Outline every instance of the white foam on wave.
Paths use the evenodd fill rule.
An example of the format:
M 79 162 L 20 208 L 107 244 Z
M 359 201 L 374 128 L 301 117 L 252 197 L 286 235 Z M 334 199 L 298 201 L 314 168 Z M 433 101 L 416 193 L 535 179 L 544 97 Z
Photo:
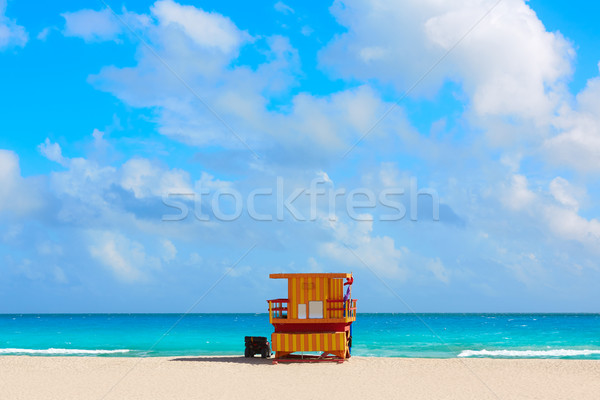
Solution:
M 600 350 L 584 349 L 565 349 L 543 350 L 482 350 L 464 350 L 457 356 L 459 357 L 488 356 L 515 357 L 557 357 L 582 356 L 600 354 Z
M 67 355 L 86 354 L 90 355 L 105 354 L 111 354 L 126 353 L 131 350 L 126 349 L 106 350 L 102 349 L 96 350 L 74 349 L 51 348 L 47 349 L 33 349 L 11 348 L 0 348 L 0 354 L 33 354 L 56 355 Z

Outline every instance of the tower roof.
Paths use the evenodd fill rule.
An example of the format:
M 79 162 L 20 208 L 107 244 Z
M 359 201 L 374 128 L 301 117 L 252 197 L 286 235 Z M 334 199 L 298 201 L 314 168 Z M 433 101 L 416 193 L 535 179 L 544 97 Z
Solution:
M 301 278 L 349 278 L 353 275 L 350 273 L 276 273 L 268 275 L 272 279 L 280 279 Z

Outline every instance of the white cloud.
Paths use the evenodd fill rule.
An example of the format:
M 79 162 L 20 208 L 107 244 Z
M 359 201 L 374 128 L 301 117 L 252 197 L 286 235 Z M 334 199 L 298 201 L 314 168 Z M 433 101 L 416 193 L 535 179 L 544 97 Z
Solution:
M 252 266 L 247 265 L 243 265 L 245 266 L 230 267 L 226 268 L 230 271 L 227 275 L 233 278 L 237 278 L 245 276 L 248 276 L 253 270 Z
M 350 223 L 345 223 L 338 221 L 326 221 L 324 227 L 333 233 L 333 241 L 321 243 L 318 247 L 320 255 L 336 261 L 344 266 L 370 270 L 383 279 L 393 279 L 404 281 L 409 278 L 417 280 L 430 280 L 431 276 L 445 284 L 449 284 L 451 273 L 439 258 L 430 258 L 411 252 L 408 248 L 397 246 L 394 238 L 387 236 L 381 236 L 373 234 L 373 221 L 368 219 L 369 215 L 363 215 L 363 220 Z M 309 258 L 309 264 L 312 268 L 319 266 Z
M 294 9 L 293 9 L 288 5 L 282 2 L 283 1 L 278 1 L 278 2 L 274 4 L 274 6 L 275 10 L 281 13 L 286 14 L 291 14 L 295 13 Z
M 577 95 L 574 107 L 564 105 L 554 123 L 559 132 L 557 135 L 546 140 L 544 147 L 549 163 L 557 165 L 566 165 L 582 172 L 592 172 L 596 173 L 600 171 L 600 123 L 600 76 L 588 81 L 586 87 Z
M 0 51 L 12 47 L 24 47 L 28 40 L 28 34 L 24 27 L 19 25 L 13 20 L 5 16 L 7 4 L 7 0 L 0 0 Z
M 88 249 L 91 256 L 108 269 L 120 280 L 130 282 L 144 280 L 148 277 L 144 273 L 149 269 L 160 267 L 160 263 L 156 258 L 148 256 L 144 247 L 141 243 L 130 239 L 120 233 L 109 231 L 91 231 L 89 235 Z
M 124 189 L 132 191 L 136 198 L 143 198 L 153 196 L 159 197 L 172 192 L 192 193 L 189 175 L 186 171 L 178 169 L 165 170 L 154 164 L 150 160 L 141 158 L 133 158 L 121 166 L 121 173 L 120 184 Z
M 76 12 L 68 12 L 61 14 L 65 20 L 65 27 L 63 34 L 68 37 L 79 37 L 83 39 L 87 42 L 92 42 L 114 40 L 123 32 L 124 28 L 118 19 L 114 16 L 110 10 L 106 9 L 99 11 L 88 9 L 84 9 Z
M 365 47 L 359 50 L 359 56 L 364 63 L 369 64 L 374 61 L 382 60 L 388 55 L 389 51 L 382 47 L 378 46 L 371 46 L 369 47 Z
M 45 278 L 45 274 L 38 268 L 35 268 L 38 266 L 30 259 L 25 257 L 17 267 L 17 272 L 25 277 L 30 280 L 41 280 Z
M 243 146 L 222 122 L 226 120 L 238 135 L 253 144 L 248 132 L 265 114 L 264 107 L 267 101 L 262 97 L 262 92 L 280 91 L 291 83 L 286 72 L 296 55 L 286 39 L 276 37 L 266 40 L 270 48 L 266 56 L 272 59 L 253 71 L 246 67 L 231 67 L 230 63 L 236 57 L 237 49 L 245 40 L 246 34 L 235 27 L 230 20 L 216 13 L 208 13 L 190 6 L 180 6 L 170 1 L 157 3 L 152 11 L 158 14 L 159 24 L 148 26 L 146 38 L 170 67 L 168 70 L 144 45 L 140 47 L 139 63 L 136 67 L 120 69 L 113 67 L 104 67 L 99 75 L 89 77 L 92 84 L 115 95 L 128 104 L 137 107 L 158 107 L 160 132 L 170 137 L 194 145 L 215 144 L 237 147 Z M 202 98 L 197 98 L 187 87 L 192 87 Z M 176 78 L 172 70 L 185 81 L 186 86 Z M 197 31 L 203 26 L 210 31 Z M 218 31 L 214 36 L 210 29 Z
M 0 150 L 0 182 L 2 182 L 2 185 L 0 185 L 0 190 L 5 190 L 8 188 L 12 188 L 16 179 L 20 176 L 20 172 L 19 161 L 18 156 L 13 152 L 9 150 Z M 0 198 L 0 199 L 4 199 L 8 193 L 4 192 Z
M 195 146 L 216 145 L 227 148 L 246 149 L 242 141 L 258 152 L 268 151 L 286 160 L 308 153 L 317 159 L 346 149 L 355 142 L 390 105 L 384 103 L 368 85 L 323 96 L 300 93 L 294 96 L 289 105 L 280 109 L 269 107 L 271 95 L 279 95 L 295 85 L 299 62 L 298 54 L 286 37 L 274 36 L 262 39 L 269 48 L 261 51 L 268 61 L 253 67 L 231 65 L 237 55 L 238 48 L 247 42 L 248 34 L 238 29 L 228 18 L 216 13 L 209 13 L 191 6 L 182 6 L 172 1 L 164 1 L 155 3 L 151 10 L 159 24 L 149 24 L 144 33 L 146 39 L 173 71 L 187 83 L 183 84 L 142 45 L 139 49 L 138 65 L 131 68 L 104 67 L 99 74 L 88 78 L 97 88 L 110 92 L 130 106 L 158 109 L 159 132 L 173 139 Z M 385 120 L 369 138 L 375 137 L 386 129 L 397 130 L 403 117 L 393 116 Z M 197 27 L 215 30 L 215 34 L 209 34 Z M 201 98 L 197 98 L 186 86 L 192 87 Z
M 561 92 L 563 80 L 571 73 L 571 63 L 574 53 L 570 44 L 558 33 L 548 32 L 533 10 L 523 0 L 507 0 L 499 3 L 491 12 L 461 43 L 449 56 L 453 61 L 453 66 L 459 73 L 467 90 L 470 94 L 476 111 L 480 114 L 505 115 L 513 115 L 533 118 L 541 123 L 546 122 L 556 106 L 557 92 Z M 430 18 L 425 25 L 429 39 L 447 52 L 474 23 L 497 2 L 484 0 L 454 7 Z
M 244 32 L 239 30 L 229 18 L 217 13 L 206 12 L 193 6 L 187 6 L 178 4 L 171 0 L 159 0 L 151 8 L 152 13 L 158 18 L 160 25 L 167 27 L 170 25 L 176 26 L 181 29 L 197 44 L 206 48 L 216 49 L 224 53 L 229 53 L 236 52 L 241 44 L 250 37 Z
M 594 252 L 598 252 L 600 244 L 600 221 L 594 218 L 586 219 L 578 214 L 580 203 L 587 195 L 584 189 L 577 187 L 562 177 L 557 177 L 549 183 L 548 192 L 534 192 L 529 189 L 526 177 L 519 175 L 512 175 L 512 183 L 508 189 L 504 188 L 502 201 L 506 207 L 514 211 L 525 211 L 530 215 L 531 223 L 536 225 L 537 229 L 546 228 L 556 238 L 576 241 L 581 243 Z M 518 221 L 519 226 L 527 226 L 527 221 Z
M 67 164 L 67 160 L 62 156 L 62 151 L 60 145 L 57 143 L 51 143 L 49 138 L 46 138 L 44 143 L 38 145 L 38 149 L 43 156 L 50 160 L 58 163 L 64 166 Z
M 42 206 L 43 202 L 40 195 L 39 180 L 34 178 L 22 178 L 19 162 L 19 157 L 13 151 L 0 149 L 0 212 L 6 211 L 15 212 L 21 215 L 37 210 Z
M 323 181 L 323 182 L 332 184 L 333 183 L 329 176 L 326 172 L 322 171 L 317 171 L 316 175 L 318 179 Z
M 335 260 L 344 265 L 370 269 L 379 274 L 384 278 L 406 279 L 407 270 L 404 264 L 407 250 L 396 248 L 394 240 L 387 236 L 372 236 L 373 222 L 365 220 L 357 221 L 352 225 L 337 221 L 326 221 L 326 225 L 333 233 L 335 241 L 323 243 L 318 247 L 321 255 Z
M 348 32 L 336 37 L 320 54 L 321 64 L 328 67 L 334 75 L 350 78 L 374 79 L 393 84 L 402 93 L 428 71 L 426 79 L 413 91 L 417 94 L 435 92 L 446 78 L 459 81 L 470 97 L 475 111 L 480 115 L 514 115 L 533 119 L 541 123 L 557 105 L 556 94 L 562 91 L 561 81 L 570 74 L 573 51 L 569 43 L 558 33 L 547 32 L 531 8 L 523 0 L 506 0 L 497 5 L 484 20 L 453 49 L 454 44 L 497 2 L 490 0 L 481 0 L 466 2 L 412 1 L 401 2 L 391 1 L 368 2 L 361 0 L 335 1 L 331 9 L 338 22 L 348 28 Z M 451 48 L 451 54 L 431 71 L 428 70 Z
M 177 249 L 173 243 L 169 240 L 168 239 L 164 239 L 161 243 L 163 248 L 163 253 L 162 257 L 164 261 L 171 261 L 175 259 L 177 255 Z
M 39 243 L 37 247 L 38 252 L 42 255 L 46 256 L 55 255 L 62 255 L 64 251 L 62 246 L 56 243 L 54 243 L 50 241 L 44 241 L 40 243 Z
M 212 175 L 208 173 L 203 171 L 201 174 L 201 178 L 195 182 L 196 186 L 197 187 L 205 189 L 209 189 L 211 191 L 215 191 L 223 189 L 227 189 L 232 187 L 232 182 L 223 180 L 217 179 Z
M 200 266 L 203 262 L 203 258 L 198 253 L 194 252 L 189 255 L 189 259 L 186 261 L 186 265 L 196 267 Z
M 57 266 L 55 266 L 53 270 L 53 272 L 54 280 L 58 283 L 62 284 L 66 284 L 69 282 L 67 277 L 63 269 Z
M 65 168 L 59 171 L 51 172 L 47 183 L 47 192 L 31 198 L 46 200 L 49 211 L 43 215 L 43 219 L 75 231 L 88 228 L 111 230 L 125 234 L 132 239 L 153 235 L 160 237 L 168 237 L 173 247 L 166 242 L 152 248 L 156 250 L 155 257 L 169 262 L 175 260 L 179 252 L 177 240 L 187 241 L 190 237 L 214 238 L 215 223 L 206 222 L 200 226 L 183 222 L 176 224 L 161 223 L 161 216 L 168 214 L 172 211 L 160 201 L 162 195 L 172 190 L 181 193 L 193 193 L 193 184 L 190 179 L 188 172 L 169 168 L 157 161 L 140 158 L 133 158 L 113 166 L 108 163 L 83 157 L 64 158 Z M 212 188 L 230 184 L 203 174 L 201 180 Z M 27 199 L 8 203 L 9 197 L 5 196 L 0 199 L 0 209 L 5 208 L 3 203 L 6 198 L 8 208 L 25 207 Z M 94 131 L 94 147 L 88 147 L 93 154 L 96 150 L 97 141 L 102 140 L 100 131 Z M 112 146 L 106 143 L 110 152 L 104 159 L 114 161 Z M 16 186 L 6 184 L 4 188 Z M 3 171 L 11 170 L 6 167 Z
M 51 173 L 51 186 L 59 196 L 69 195 L 82 200 L 87 204 L 97 207 L 106 205 L 105 192 L 109 190 L 112 185 L 120 185 L 123 189 L 132 191 L 136 198 L 159 197 L 171 191 L 183 191 L 189 194 L 192 190 L 192 186 L 188 172 L 178 169 L 167 169 L 155 162 L 144 158 L 133 158 L 126 161 L 118 168 L 100 165 L 95 161 L 84 158 L 65 158 L 60 147 L 57 143 L 52 143 L 48 138 L 37 147 L 45 157 L 66 167 L 67 171 Z M 108 145 L 103 137 L 104 133 L 96 129 L 92 133 L 95 149 L 106 149 Z
M 405 172 L 403 173 L 398 169 L 396 164 L 389 162 L 383 162 L 378 172 L 378 178 L 382 185 L 387 188 L 406 188 L 410 187 L 410 181 L 411 177 Z
M 101 142 L 105 139 L 103 138 L 105 133 L 97 129 L 94 129 L 92 133 L 93 138 L 96 143 Z
M 304 25 L 301 29 L 301 31 L 300 31 L 302 35 L 307 37 L 314 33 L 314 29 L 307 25 Z
M 346 27 L 349 31 L 336 37 L 320 54 L 321 64 L 332 69 L 334 75 L 347 78 L 370 79 L 374 78 L 395 83 L 400 90 L 404 90 L 433 62 L 435 55 L 431 45 L 425 45 L 424 26 L 428 15 L 432 13 L 427 2 L 400 2 L 383 1 L 375 3 L 364 1 L 335 1 L 330 10 L 340 24 Z
M 439 258 L 433 259 L 435 260 L 430 260 L 427 264 L 427 268 L 435 277 L 437 279 L 446 284 L 450 283 L 449 272 L 442 263 Z
M 278 132 L 287 132 L 287 137 L 278 134 L 280 140 L 285 141 L 287 146 L 299 147 L 308 139 L 313 144 L 326 152 L 346 150 L 357 139 L 365 132 L 372 127 L 373 121 L 383 112 L 384 104 L 368 86 L 362 86 L 355 89 L 338 92 L 326 97 L 318 97 L 307 94 L 296 95 L 293 100 L 293 112 L 289 115 L 280 115 L 274 120 L 278 123 L 272 132 L 273 136 Z M 375 132 L 372 136 L 378 136 Z
M 308 272 L 320 273 L 324 272 L 322 267 L 319 264 L 314 257 L 309 257 L 308 262 Z
M 36 35 L 37 40 L 45 41 L 51 32 L 53 28 L 47 27 L 43 29 Z
M 566 207 L 576 212 L 578 211 L 580 204 L 580 199 L 586 195 L 585 190 L 574 186 L 565 179 L 560 177 L 557 177 L 551 181 L 549 186 L 550 192 L 557 202 Z
M 511 209 L 516 210 L 521 210 L 529 208 L 533 202 L 537 200 L 535 193 L 528 188 L 528 179 L 523 175 L 516 174 L 511 177 L 511 184 L 504 191 L 502 198 L 505 205 Z
M 93 161 L 81 157 L 67 160 L 68 169 L 65 171 L 51 173 L 50 180 L 52 188 L 59 197 L 66 195 L 82 200 L 88 205 L 97 207 L 105 204 L 103 197 L 103 192 L 115 183 L 117 169 L 111 166 L 103 166 Z
M 116 16 L 110 9 L 104 9 L 99 11 L 88 9 L 84 9 L 74 12 L 67 12 L 60 15 L 65 19 L 64 36 L 71 37 L 78 37 L 82 39 L 86 42 L 120 41 L 120 37 L 131 31 L 137 32 L 143 32 L 151 22 L 151 18 L 146 15 L 142 15 L 130 12 L 123 8 L 122 12 Z
M 581 242 L 597 253 L 600 248 L 600 221 L 594 218 L 588 220 L 580 216 L 571 208 L 567 208 L 551 205 L 547 205 L 543 210 L 543 215 L 550 229 L 561 238 Z

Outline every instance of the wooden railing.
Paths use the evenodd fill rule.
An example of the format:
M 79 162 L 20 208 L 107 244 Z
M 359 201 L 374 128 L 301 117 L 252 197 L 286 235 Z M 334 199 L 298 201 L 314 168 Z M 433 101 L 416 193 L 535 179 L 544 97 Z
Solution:
M 356 305 L 357 301 L 356 299 L 352 299 L 345 301 L 341 299 L 337 300 L 328 299 L 326 302 L 323 319 L 342 319 L 346 321 L 351 320 L 355 320 L 357 307 Z M 288 313 L 289 299 L 274 299 L 272 300 L 267 300 L 269 307 L 269 314 L 270 322 L 277 320 L 286 319 L 290 318 Z
M 267 300 L 269 305 L 269 313 L 270 319 L 286 319 L 288 316 L 288 299 L 275 299 L 271 300 Z
M 346 302 L 346 316 L 351 317 L 349 318 L 354 318 L 356 317 L 356 313 L 357 307 L 356 305 L 357 299 L 350 299 L 350 300 Z
M 354 319 L 356 316 L 356 305 L 357 299 L 352 299 L 346 301 L 342 299 L 337 300 L 327 299 L 327 318 L 350 318 Z

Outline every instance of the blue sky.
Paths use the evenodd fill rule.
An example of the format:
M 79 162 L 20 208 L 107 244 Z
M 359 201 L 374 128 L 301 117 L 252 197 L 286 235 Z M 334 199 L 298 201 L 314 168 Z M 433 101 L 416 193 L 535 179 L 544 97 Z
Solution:
M 337 1 L 333 3 L 279 2 L 74 1 L 31 3 L 0 0 L 0 312 L 184 312 L 205 293 L 194 312 L 265 312 L 266 299 L 284 296 L 285 286 L 267 278 L 273 272 L 354 272 L 354 292 L 362 311 L 377 312 L 597 312 L 600 306 L 596 283 L 600 278 L 599 176 L 600 172 L 600 32 L 594 25 L 599 6 L 577 1 L 568 3 L 517 0 L 456 2 Z

